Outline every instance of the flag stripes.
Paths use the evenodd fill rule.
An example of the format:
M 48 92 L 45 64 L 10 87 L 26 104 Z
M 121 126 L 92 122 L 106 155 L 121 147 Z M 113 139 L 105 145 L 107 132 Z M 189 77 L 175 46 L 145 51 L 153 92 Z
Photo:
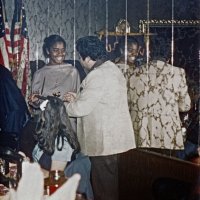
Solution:
M 13 31 L 12 29 L 13 39 L 12 43 L 13 45 L 13 54 L 14 66 L 12 71 L 14 79 L 18 82 L 17 83 L 18 87 L 21 89 L 22 93 L 25 97 L 29 94 L 27 94 L 29 79 L 30 77 L 29 72 L 30 74 L 29 59 L 29 41 L 27 27 L 26 21 L 26 17 L 24 5 L 23 6 L 22 0 L 15 0 L 15 9 L 13 17 Z
M 11 66 L 13 61 L 13 57 L 11 43 L 10 35 L 10 31 L 7 20 L 4 4 L 3 4 L 2 0 L 0 2 L 0 64 L 5 67 L 11 70 Z

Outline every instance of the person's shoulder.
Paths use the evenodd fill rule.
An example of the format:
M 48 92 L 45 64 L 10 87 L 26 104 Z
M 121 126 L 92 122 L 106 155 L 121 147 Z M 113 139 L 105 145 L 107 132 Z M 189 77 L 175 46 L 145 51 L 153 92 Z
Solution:
M 176 70 L 178 73 L 183 74 L 185 73 L 185 69 L 180 67 L 173 66 L 174 70 Z
M 37 70 L 33 73 L 33 79 L 39 79 L 45 76 L 46 72 L 49 70 L 47 65 L 46 65 L 41 68 Z
M 97 72 L 102 79 L 105 80 L 109 80 L 113 79 L 114 81 L 115 77 L 117 79 L 124 79 L 124 76 L 118 65 L 113 62 L 109 60 L 105 62 L 98 68 L 97 66 Z
M 116 64 L 110 60 L 108 60 L 106 61 L 101 65 L 105 64 L 106 65 L 116 66 Z
M 63 66 L 72 70 L 76 70 L 76 67 L 72 64 L 68 64 L 70 63 L 66 64 Z
M 78 75 L 79 73 L 78 69 L 76 68 L 77 67 L 72 64 L 65 64 L 65 66 L 64 66 L 67 70 L 67 71 L 71 73 L 76 74 Z
M 74 66 L 70 64 L 64 63 L 65 64 L 55 65 L 46 65 L 40 69 L 39 69 L 35 72 L 40 73 L 48 71 L 54 71 L 55 70 L 56 71 L 60 69 L 60 70 L 67 69 L 73 70 L 76 68 Z
M 35 71 L 35 73 L 39 73 L 43 71 L 46 71 L 48 69 L 48 65 L 44 65 L 43 67 Z
M 45 64 L 45 66 L 39 69 L 34 72 L 33 76 L 38 76 L 46 72 L 47 69 L 46 68 L 47 66 Z
M 72 69 L 76 69 L 75 70 L 77 69 L 77 65 L 80 65 L 79 61 L 75 60 L 76 61 L 72 60 L 65 60 L 64 62 L 65 64 L 64 65 Z
M 186 71 L 182 68 L 177 66 L 175 66 L 169 63 L 165 62 L 161 60 L 155 60 L 157 61 L 152 61 L 151 64 L 156 67 L 158 68 L 165 69 L 163 72 L 178 73 L 182 74 Z
M 175 74 L 181 74 L 179 75 L 185 74 L 185 69 L 183 68 L 172 65 L 168 64 L 170 67 L 171 72 Z
M 102 69 L 109 70 L 107 69 L 114 68 L 118 68 L 118 66 L 113 62 L 109 60 L 106 61 L 100 65 L 101 66 L 96 68 Z
M 74 66 L 75 70 L 77 70 L 78 74 L 79 73 L 81 81 L 86 77 L 86 73 L 83 68 L 80 62 L 81 61 L 75 60 L 64 60 L 65 63 L 70 64 Z
M 106 78 L 105 77 L 104 75 L 105 73 L 105 69 L 102 65 L 100 66 L 99 66 L 91 70 L 87 75 L 84 80 L 87 82 L 92 80 L 92 82 L 94 81 L 98 81 L 98 82 Z

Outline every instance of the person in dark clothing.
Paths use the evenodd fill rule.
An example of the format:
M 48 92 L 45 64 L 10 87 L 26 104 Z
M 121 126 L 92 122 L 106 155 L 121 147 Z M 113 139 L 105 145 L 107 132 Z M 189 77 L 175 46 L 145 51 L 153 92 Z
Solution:
M 25 99 L 12 76 L 11 72 L 5 67 L 1 65 L 0 68 L 0 94 L 1 92 L 0 99 L 0 126 L 1 134 L 0 132 L 1 141 L 1 145 L 11 145 L 9 141 L 9 136 L 13 135 L 18 139 L 20 136 L 21 131 L 24 126 L 28 120 L 30 116 L 28 108 Z
M 184 151 L 180 152 L 178 152 L 177 157 L 184 160 L 190 160 L 196 157 L 200 157 L 199 156 L 198 150 L 200 142 L 199 123 L 199 116 L 200 98 L 198 97 L 197 96 L 195 103 L 195 105 L 193 105 L 189 113 L 188 114 L 188 119 L 186 125 L 186 140 L 184 144 Z

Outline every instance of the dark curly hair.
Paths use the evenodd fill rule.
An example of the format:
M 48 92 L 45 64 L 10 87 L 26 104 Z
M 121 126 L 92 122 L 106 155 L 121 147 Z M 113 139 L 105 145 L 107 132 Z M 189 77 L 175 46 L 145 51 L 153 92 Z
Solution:
M 85 58 L 89 56 L 91 59 L 95 61 L 101 59 L 107 59 L 107 52 L 105 46 L 102 41 L 97 38 L 99 37 L 93 36 L 86 36 L 81 38 L 76 41 L 76 49 L 79 53 L 83 60 L 85 60 Z
M 54 154 L 55 148 L 55 141 L 57 137 L 57 146 L 56 144 L 57 149 L 61 151 L 64 143 L 64 138 L 67 138 L 67 140 L 71 147 L 76 151 L 73 152 L 78 153 L 80 150 L 80 146 L 77 137 L 76 133 L 73 130 L 64 104 L 62 100 L 57 97 L 52 96 L 48 96 L 47 99 L 49 100 L 46 106 L 45 110 L 40 112 L 37 117 L 37 122 L 34 137 L 38 142 L 39 147 L 46 153 L 50 155 Z
M 43 47 L 43 53 L 45 57 L 46 58 L 47 58 L 49 54 L 48 52 L 50 52 L 50 48 L 56 43 L 63 43 L 65 50 L 66 48 L 66 43 L 64 39 L 59 35 L 53 34 L 54 35 L 50 35 L 50 36 L 45 38 L 44 40 Z

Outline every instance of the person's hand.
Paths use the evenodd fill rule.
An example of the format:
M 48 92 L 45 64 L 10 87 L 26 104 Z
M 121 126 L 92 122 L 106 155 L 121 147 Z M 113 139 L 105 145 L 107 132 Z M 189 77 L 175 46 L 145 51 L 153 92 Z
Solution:
M 24 152 L 20 151 L 17 153 L 20 154 L 22 157 L 23 155 L 23 160 L 26 161 L 30 162 L 30 158 L 26 156 Z
M 39 100 L 37 96 L 38 96 L 39 93 L 35 93 L 31 94 L 28 98 L 28 101 L 32 103 L 37 102 Z
M 28 104 L 33 107 L 36 108 L 38 108 L 39 104 L 39 98 L 38 97 L 39 93 L 32 93 L 28 98 Z
M 64 102 L 73 102 L 74 101 L 76 97 L 76 93 L 72 92 L 68 92 L 64 94 L 63 99 Z

